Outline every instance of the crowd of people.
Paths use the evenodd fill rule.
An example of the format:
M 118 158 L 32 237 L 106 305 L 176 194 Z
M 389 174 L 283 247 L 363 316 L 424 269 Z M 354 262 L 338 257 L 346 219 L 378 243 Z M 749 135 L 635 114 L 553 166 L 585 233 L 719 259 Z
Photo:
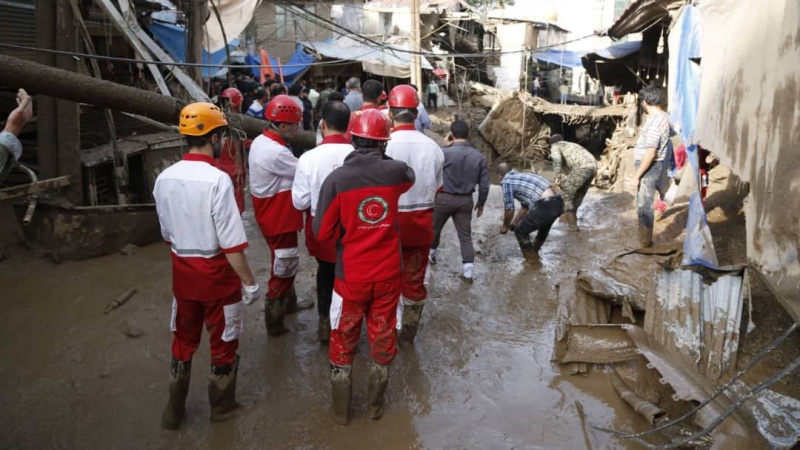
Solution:
M 228 137 L 226 113 L 244 111 L 248 96 L 230 87 L 220 92 L 220 105 L 194 102 L 181 112 L 179 127 L 189 146 L 183 160 L 161 172 L 153 189 L 164 239 L 170 244 L 173 264 L 172 355 L 169 400 L 162 415 L 162 427 L 176 430 L 184 419 L 193 356 L 199 345 L 204 323 L 210 335 L 212 369 L 208 389 L 212 421 L 223 420 L 237 413 L 235 393 L 239 357 L 237 348 L 246 305 L 259 300 L 262 291 L 243 252 L 248 244 L 242 221 L 245 187 L 249 185 L 255 219 L 272 255 L 264 298 L 266 334 L 275 337 L 291 331 L 284 323 L 285 315 L 314 306 L 310 299 L 298 300 L 294 284 L 300 261 L 299 234 L 304 232 L 306 252 L 316 260 L 318 340 L 328 345 L 332 399 L 330 411 L 333 421 L 344 426 L 350 421 L 353 361 L 365 321 L 371 356 L 368 376 L 367 417 L 378 420 L 383 413 L 383 400 L 398 342 L 413 345 L 427 299 L 426 272 L 436 262 L 443 227 L 452 218 L 461 248 L 462 280 L 473 282 L 475 257 L 471 230 L 473 214 L 480 219 L 489 195 L 489 170 L 485 157 L 470 144 L 470 126 L 465 120 L 454 120 L 442 147 L 425 134 L 419 120 L 424 110 L 416 86 L 399 84 L 387 94 L 379 81 L 348 79 L 346 96 L 326 84 L 318 94 L 298 83 L 287 89 L 277 82 L 254 90 L 246 111 L 266 120 L 263 133 L 250 142 Z M 534 264 L 554 222 L 560 217 L 567 226 L 577 231 L 577 212 L 596 172 L 596 160 L 586 149 L 555 134 L 550 139 L 555 179 L 515 170 L 508 162 L 497 164 L 504 214 L 499 234 L 514 232 L 524 259 Z M 652 235 L 652 192 L 664 153 L 664 132 L 658 112 L 659 98 L 645 92 L 642 98 L 651 115 L 636 148 L 641 242 L 649 246 Z M 317 126 L 320 138 L 317 147 L 298 155 L 291 150 L 299 129 Z M 246 157 L 246 166 L 235 162 Z M 309 117 L 306 110 L 319 111 Z

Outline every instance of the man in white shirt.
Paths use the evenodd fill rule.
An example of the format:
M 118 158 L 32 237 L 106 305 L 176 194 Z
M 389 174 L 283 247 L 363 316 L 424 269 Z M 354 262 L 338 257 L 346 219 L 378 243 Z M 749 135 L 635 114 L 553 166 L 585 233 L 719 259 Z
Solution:
M 302 212 L 294 208 L 290 194 L 298 160 L 287 147 L 294 139 L 302 119 L 302 111 L 292 99 L 285 95 L 278 95 L 267 104 L 264 116 L 269 123 L 263 134 L 255 139 L 251 145 L 249 156 L 250 184 L 255 217 L 270 250 L 272 263 L 266 298 L 265 319 L 268 334 L 274 336 L 281 335 L 289 331 L 283 324 L 285 314 L 312 307 L 308 301 L 298 305 L 294 282 L 299 263 L 298 242 L 298 233 L 303 227 Z
M 316 278 L 317 288 L 317 304 L 319 316 L 318 334 L 320 342 L 329 342 L 331 329 L 330 313 L 335 275 L 336 251 L 336 240 L 320 241 L 314 236 L 312 225 L 322 184 L 328 175 L 336 168 L 342 166 L 346 157 L 355 149 L 345 136 L 350 120 L 350 109 L 340 101 L 327 102 L 322 111 L 321 130 L 323 139 L 319 146 L 303 154 L 299 159 L 292 189 L 292 199 L 295 209 L 306 212 L 305 237 L 306 246 L 310 256 L 315 257 L 318 263 Z
M 389 105 L 394 127 L 385 155 L 404 162 L 413 169 L 417 178 L 411 189 L 399 198 L 399 217 L 403 264 L 401 301 L 403 305 L 402 327 L 399 340 L 406 343 L 412 343 L 417 332 L 427 292 L 424 282 L 430 248 L 434 238 L 433 213 L 436 193 L 443 184 L 443 170 L 444 156 L 440 147 L 431 139 L 417 130 L 414 123 L 418 112 L 419 98 L 415 89 L 409 85 L 398 85 L 389 93 Z
M 211 103 L 192 103 L 181 111 L 179 129 L 188 142 L 189 150 L 180 161 L 165 169 L 157 178 L 153 193 L 164 240 L 171 246 L 173 299 L 170 329 L 173 335 L 169 401 L 163 412 L 161 424 L 164 429 L 177 429 L 185 417 L 185 400 L 188 393 L 192 358 L 200 343 L 204 324 L 210 335 L 211 375 L 208 389 L 212 421 L 221 421 L 233 416 L 238 408 L 235 393 L 238 364 L 238 339 L 243 327 L 243 300 L 248 304 L 257 299 L 259 289 L 243 251 L 248 244 L 234 196 L 234 188 L 229 176 L 217 168 L 215 160 L 220 154 L 224 132 L 228 124 L 221 110 Z

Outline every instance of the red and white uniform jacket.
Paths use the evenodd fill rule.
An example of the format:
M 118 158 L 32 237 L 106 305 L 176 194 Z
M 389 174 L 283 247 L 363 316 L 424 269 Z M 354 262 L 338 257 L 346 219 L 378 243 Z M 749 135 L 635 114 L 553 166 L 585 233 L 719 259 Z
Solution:
M 217 168 L 212 157 L 198 154 L 186 153 L 181 161 L 167 168 L 157 178 L 153 193 L 164 240 L 171 245 L 173 268 L 173 291 L 175 296 L 187 300 L 210 302 L 233 295 L 242 288 L 240 279 L 223 254 L 241 251 L 248 246 L 243 224 L 234 199 L 234 188 L 229 176 Z
M 394 159 L 405 162 L 413 169 L 416 175 L 416 180 L 412 188 L 400 198 L 399 206 L 400 216 L 400 228 L 402 245 L 409 246 L 429 245 L 433 240 L 433 212 L 435 197 L 437 192 L 443 184 L 443 170 L 444 156 L 440 147 L 431 139 L 424 134 L 417 131 L 413 123 L 395 126 L 386 149 L 386 155 Z
M 343 166 L 334 170 L 323 182 L 313 223 L 316 236 L 320 241 L 334 239 L 338 231 L 336 270 L 336 277 L 348 283 L 373 283 L 399 277 L 402 265 L 398 224 L 398 202 L 401 195 L 410 189 L 414 181 L 414 171 L 403 162 L 390 159 L 376 151 L 368 153 L 354 152 L 347 157 Z
M 320 189 L 327 176 L 337 168 L 343 165 L 346 157 L 355 149 L 343 135 L 332 135 L 325 138 L 319 146 L 303 154 L 299 159 L 292 189 L 292 200 L 295 208 L 302 211 L 307 211 L 305 228 L 306 246 L 310 255 L 324 261 L 335 262 L 336 256 L 335 239 L 324 241 L 318 241 L 314 235 L 312 227 L 312 222 L 316 212 Z
M 256 138 L 251 145 L 248 159 L 250 171 L 250 186 L 256 220 L 264 236 L 270 236 L 292 232 L 302 229 L 303 223 L 302 212 L 293 207 L 291 189 L 296 170 L 298 160 L 286 146 L 282 137 L 271 131 L 264 131 L 263 135 Z

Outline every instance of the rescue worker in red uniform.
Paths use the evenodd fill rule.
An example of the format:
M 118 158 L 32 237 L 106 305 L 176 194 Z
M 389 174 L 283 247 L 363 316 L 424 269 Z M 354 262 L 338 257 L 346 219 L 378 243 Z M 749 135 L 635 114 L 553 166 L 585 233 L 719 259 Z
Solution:
M 281 335 L 289 331 L 283 324 L 284 315 L 312 307 L 313 303 L 306 302 L 298 303 L 294 282 L 299 263 L 298 242 L 298 233 L 303 227 L 303 213 L 293 207 L 291 191 L 298 161 L 287 146 L 294 140 L 302 119 L 302 110 L 293 99 L 285 95 L 278 95 L 267 104 L 264 114 L 268 124 L 262 135 L 257 137 L 251 145 L 249 156 L 250 184 L 255 217 L 270 250 L 272 261 L 266 296 L 265 319 L 268 334 L 274 336 Z
M 398 323 L 401 267 L 400 243 L 398 229 L 398 200 L 414 183 L 414 171 L 404 163 L 384 156 L 384 149 L 390 136 L 388 119 L 378 111 L 364 111 L 352 128 L 354 152 L 347 157 L 343 165 L 332 172 L 322 185 L 313 224 L 317 240 L 332 240 L 338 233 L 336 271 L 330 317 L 332 330 L 329 348 L 332 395 L 331 415 L 336 424 L 349 424 L 349 411 L 352 393 L 352 364 L 361 334 L 361 323 L 365 317 L 372 361 L 368 376 L 368 400 L 367 417 L 378 420 L 383 414 L 383 398 L 388 383 L 389 367 L 396 354 L 396 328 Z
M 247 179 L 245 167 L 245 151 L 249 146 L 252 141 L 235 139 L 227 135 L 223 142 L 223 148 L 218 163 L 218 167 L 230 176 L 234 186 L 234 194 L 237 206 L 240 214 L 244 212 L 245 206 L 244 192 L 247 184 Z M 221 108 L 225 111 L 240 114 L 244 97 L 238 89 L 234 88 L 227 88 L 221 92 L 220 98 L 223 99 L 220 103 Z
M 411 85 L 399 85 L 392 89 L 389 95 L 389 105 L 394 127 L 386 151 L 387 156 L 405 162 L 414 170 L 416 177 L 415 185 L 399 199 L 399 218 L 403 263 L 402 290 L 403 320 L 399 339 L 401 343 L 412 343 L 417 333 L 427 295 L 425 281 L 429 252 L 434 236 L 433 213 L 436 194 L 443 184 L 443 173 L 444 155 L 440 147 L 431 139 L 416 129 L 415 122 L 418 112 L 419 98 L 416 90 Z
M 354 151 L 352 143 L 344 138 L 350 119 L 350 109 L 341 101 L 327 102 L 322 109 L 321 127 L 324 138 L 319 146 L 303 154 L 299 159 L 296 173 L 292 188 L 292 198 L 295 208 L 306 211 L 305 242 L 309 255 L 316 258 L 318 265 L 316 277 L 317 289 L 317 304 L 319 316 L 318 336 L 321 343 L 329 342 L 330 337 L 330 308 L 335 278 L 336 240 L 318 241 L 313 232 L 313 219 L 317 214 L 317 206 L 321 185 L 334 169 L 343 165 L 345 158 Z
M 224 420 L 234 415 L 238 407 L 235 397 L 238 363 L 238 340 L 243 324 L 243 302 L 250 303 L 258 298 L 259 289 L 243 251 L 248 245 L 243 224 L 237 210 L 230 178 L 216 167 L 215 158 L 219 158 L 224 132 L 228 124 L 221 110 L 211 103 L 192 103 L 181 110 L 179 132 L 186 137 L 189 149 L 181 161 L 170 166 L 158 176 L 153 191 L 163 237 L 171 247 L 173 299 L 170 329 L 173 335 L 169 401 L 163 412 L 161 426 L 167 429 L 177 429 L 185 417 L 185 401 L 189 387 L 192 358 L 200 343 L 204 323 L 210 335 L 211 372 L 208 390 L 212 421 Z

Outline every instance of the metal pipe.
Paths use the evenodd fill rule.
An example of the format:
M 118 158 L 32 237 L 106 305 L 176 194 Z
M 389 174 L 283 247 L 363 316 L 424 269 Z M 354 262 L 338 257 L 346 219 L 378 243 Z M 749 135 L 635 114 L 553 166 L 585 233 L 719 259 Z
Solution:
M 38 202 L 39 196 L 38 194 L 31 194 L 27 209 L 23 219 L 23 224 L 28 225 L 32 221 L 33 215 L 37 206 Z M 39 181 L 38 177 L 34 171 L 30 168 L 23 164 L 19 163 L 16 165 L 25 172 L 26 172 L 31 179 L 31 183 L 36 183 Z

